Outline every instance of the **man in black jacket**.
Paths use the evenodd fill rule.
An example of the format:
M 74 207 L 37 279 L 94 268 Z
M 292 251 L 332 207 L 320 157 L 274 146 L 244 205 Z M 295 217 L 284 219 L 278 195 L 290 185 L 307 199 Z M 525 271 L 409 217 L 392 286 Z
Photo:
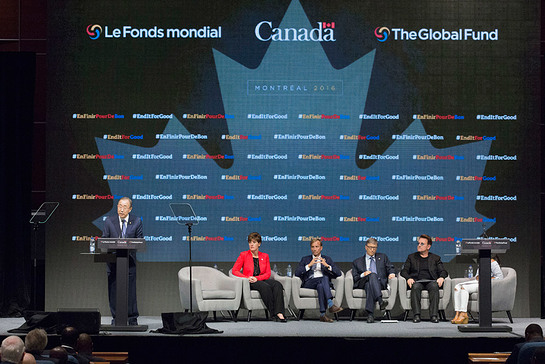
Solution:
M 67 352 L 68 356 L 72 356 L 77 360 L 79 364 L 88 364 L 91 362 L 86 358 L 79 355 L 75 349 L 78 337 L 79 337 L 79 332 L 73 327 L 67 326 L 62 330 L 61 335 L 61 347 Z
M 420 317 L 421 313 L 421 294 L 422 290 L 427 290 L 429 294 L 429 307 L 431 322 L 438 323 L 439 288 L 443 286 L 444 280 L 449 274 L 444 268 L 439 256 L 429 252 L 432 245 L 432 240 L 430 236 L 423 234 L 418 237 L 417 252 L 410 254 L 407 259 L 400 274 L 407 280 L 407 284 L 411 291 L 411 305 L 413 313 L 413 322 L 417 323 L 421 321 Z
M 516 344 L 512 351 L 511 355 L 507 359 L 505 362 L 507 364 L 514 364 L 518 363 L 518 358 L 520 351 L 524 344 L 531 342 L 543 342 L 544 340 L 542 327 L 534 323 L 527 326 L 525 330 L 525 341 L 521 343 Z

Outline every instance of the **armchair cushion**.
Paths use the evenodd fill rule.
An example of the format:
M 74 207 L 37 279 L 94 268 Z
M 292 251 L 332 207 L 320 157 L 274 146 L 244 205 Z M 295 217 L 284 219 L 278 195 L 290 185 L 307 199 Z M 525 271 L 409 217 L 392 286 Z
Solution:
M 202 292 L 202 296 L 204 300 L 215 299 L 234 299 L 236 296 L 236 292 L 232 290 L 203 290 Z

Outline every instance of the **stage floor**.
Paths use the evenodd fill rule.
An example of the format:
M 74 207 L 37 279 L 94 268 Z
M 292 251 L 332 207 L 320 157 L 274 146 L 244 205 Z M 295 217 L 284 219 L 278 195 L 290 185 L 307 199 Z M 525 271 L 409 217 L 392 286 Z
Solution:
M 229 321 L 218 314 L 218 321 L 213 321 L 211 314 L 206 324 L 211 328 L 223 331 L 221 336 L 238 337 L 334 337 L 356 338 L 369 337 L 375 338 L 379 337 L 418 338 L 460 338 L 477 337 L 500 338 L 519 338 L 524 337 L 524 330 L 529 323 L 537 323 L 545 328 L 545 320 L 537 318 L 515 318 L 513 324 L 509 323 L 508 319 L 493 319 L 493 325 L 512 326 L 512 333 L 463 333 L 457 330 L 457 326 L 447 322 L 441 322 L 437 324 L 424 320 L 420 323 L 416 324 L 409 319 L 405 322 L 400 320 L 394 323 L 385 323 L 378 321 L 369 325 L 364 319 L 360 318 L 350 321 L 344 318 L 332 323 L 323 323 L 315 319 L 305 319 L 298 321 L 292 318 L 286 323 L 278 323 L 260 318 L 252 319 L 251 323 L 246 321 L 246 317 L 239 317 L 238 322 Z M 148 330 L 144 332 L 112 332 L 101 331 L 99 335 L 128 336 L 163 336 L 165 335 L 150 332 L 163 327 L 161 317 L 141 316 L 139 320 L 139 324 L 148 326 Z M 0 336 L 10 335 L 7 331 L 21 326 L 24 322 L 24 318 L 0 318 Z M 103 324 L 111 323 L 111 317 L 105 316 L 100 319 Z

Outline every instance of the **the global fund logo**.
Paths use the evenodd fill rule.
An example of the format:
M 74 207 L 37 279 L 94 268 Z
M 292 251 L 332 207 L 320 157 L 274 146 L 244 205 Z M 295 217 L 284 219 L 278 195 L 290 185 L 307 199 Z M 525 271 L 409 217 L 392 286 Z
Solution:
M 469 28 L 461 28 L 452 30 L 444 29 L 423 28 L 416 30 L 412 30 L 401 28 L 390 28 L 383 26 L 375 28 L 374 35 L 379 42 L 386 42 L 387 40 L 398 41 L 497 41 L 499 38 L 499 31 L 497 28 L 492 30 L 476 30 Z

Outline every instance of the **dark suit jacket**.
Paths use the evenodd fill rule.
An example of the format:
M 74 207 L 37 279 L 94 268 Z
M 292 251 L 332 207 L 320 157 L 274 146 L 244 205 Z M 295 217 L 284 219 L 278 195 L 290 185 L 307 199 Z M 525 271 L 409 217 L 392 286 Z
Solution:
M 104 226 L 102 237 L 105 238 L 120 238 L 122 234 L 118 215 L 109 216 L 105 221 Z M 127 224 L 126 235 L 127 238 L 143 238 L 142 220 L 138 217 L 132 214 L 129 214 L 129 220 Z
M 122 234 L 118 215 L 114 215 L 107 218 L 104 223 L 104 227 L 102 237 L 105 238 L 120 238 Z M 126 238 L 143 238 L 143 231 L 142 222 L 141 218 L 133 214 L 129 214 L 126 232 Z M 129 264 L 135 265 L 136 253 L 132 250 L 129 255 L 130 255 Z
M 61 345 L 66 351 L 68 353 L 69 359 L 68 357 L 68 362 L 72 362 L 72 360 L 70 358 L 71 355 L 79 364 L 89 364 L 90 362 L 87 358 L 80 356 L 74 348 L 66 345 Z
M 305 267 L 307 265 L 312 261 L 313 257 L 311 254 L 302 258 L 295 272 L 295 276 L 301 278 L 303 284 L 308 280 L 312 278 L 313 270 L 311 269 L 307 271 Z M 342 274 L 341 270 L 336 266 L 333 260 L 329 257 L 322 254 L 321 256 L 332 269 L 330 270 L 322 264 L 321 266 L 321 270 L 324 276 L 329 276 L 330 280 L 334 279 L 338 277 Z
M 514 364 L 518 363 L 518 357 L 521 349 L 524 344 L 531 342 L 541 342 L 545 340 L 538 338 L 535 339 L 516 344 L 513 349 L 511 354 L 504 363 L 509 364 Z
M 420 268 L 419 263 L 419 254 L 420 253 L 416 252 L 409 255 L 400 273 L 401 276 L 408 280 L 410 278 L 417 280 Z M 430 252 L 428 256 L 428 260 L 429 270 L 431 275 L 434 280 L 438 279 L 440 277 L 445 278 L 448 276 L 448 272 L 444 269 L 443 264 L 441 261 L 440 256 L 434 254 Z
M 377 272 L 382 289 L 385 289 L 388 283 L 388 275 L 396 272 L 395 268 L 391 262 L 386 254 L 377 252 L 375 255 L 375 260 Z M 362 273 L 370 269 L 366 266 L 366 255 L 360 257 L 353 261 L 352 269 L 352 273 L 354 282 L 354 287 L 356 287 L 360 279 L 366 279 L 361 277 Z

